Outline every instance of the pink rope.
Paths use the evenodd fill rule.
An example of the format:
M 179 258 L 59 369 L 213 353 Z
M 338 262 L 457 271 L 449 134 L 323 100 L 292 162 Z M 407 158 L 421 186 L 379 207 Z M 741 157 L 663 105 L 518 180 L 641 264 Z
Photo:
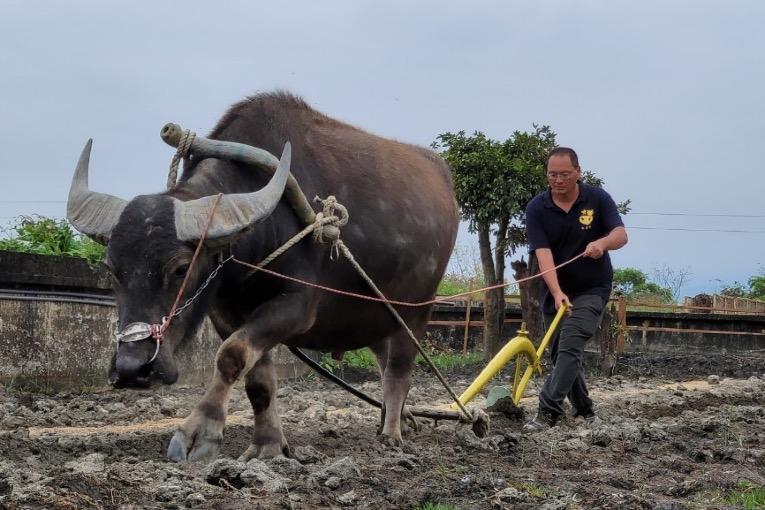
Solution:
M 416 303 L 392 300 L 387 300 L 376 297 L 333 288 L 319 284 L 306 281 L 298 278 L 286 275 L 261 267 L 241 261 L 235 258 L 231 259 L 236 263 L 283 279 L 332 293 L 369 301 L 382 302 L 387 302 L 394 305 L 409 307 L 416 307 L 425 306 L 437 303 L 448 302 L 456 300 L 457 298 L 499 288 L 521 283 L 535 279 L 565 266 L 584 256 L 584 252 L 564 262 L 542 272 L 510 282 L 498 284 L 471 291 L 464 292 L 438 299 L 434 299 Z
M 199 240 L 175 300 L 168 315 L 162 318 L 161 324 L 151 324 L 151 334 L 158 344 L 161 343 L 163 335 L 172 322 L 174 315 L 192 272 L 192 269 L 197 259 L 202 247 L 213 218 L 216 209 L 223 194 L 219 193 L 216 197 L 209 212 L 205 227 Z

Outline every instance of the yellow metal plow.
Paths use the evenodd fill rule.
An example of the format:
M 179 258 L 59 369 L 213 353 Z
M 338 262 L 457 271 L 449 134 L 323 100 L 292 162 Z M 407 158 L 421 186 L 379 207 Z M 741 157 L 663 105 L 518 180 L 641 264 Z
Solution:
M 565 302 L 559 309 L 538 347 L 535 349 L 533 343 L 529 338 L 524 323 L 516 336 L 506 343 L 459 398 L 460 403 L 465 405 L 472 400 L 489 381 L 512 359 L 516 359 L 516 369 L 511 396 L 514 404 L 518 405 L 525 391 L 527 384 L 535 370 L 540 376 L 543 371 L 539 362 L 563 316 L 570 307 Z M 527 359 L 527 368 L 521 377 L 522 356 Z M 456 410 L 459 406 L 455 403 L 450 405 L 450 409 Z

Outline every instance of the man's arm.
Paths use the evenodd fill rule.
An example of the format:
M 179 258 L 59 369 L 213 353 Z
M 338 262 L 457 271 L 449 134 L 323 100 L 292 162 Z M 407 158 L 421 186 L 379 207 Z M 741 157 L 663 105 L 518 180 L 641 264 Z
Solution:
M 568 297 L 563 293 L 559 284 L 556 271 L 553 270 L 546 273 L 542 276 L 555 302 L 555 309 L 558 310 L 563 302 L 570 304 Z M 555 264 L 551 250 L 548 248 L 537 248 L 535 252 L 541 272 L 554 268 Z
M 615 228 L 606 236 L 588 244 L 584 252 L 584 256 L 596 259 L 602 257 L 605 252 L 619 249 L 628 243 L 628 239 L 625 228 L 622 225 Z

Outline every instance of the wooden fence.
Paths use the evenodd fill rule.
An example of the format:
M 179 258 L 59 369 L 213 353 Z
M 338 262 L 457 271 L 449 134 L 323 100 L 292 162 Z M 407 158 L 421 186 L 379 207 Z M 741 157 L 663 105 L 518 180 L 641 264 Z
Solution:
M 740 297 L 734 297 L 714 294 L 712 297 L 713 301 L 712 307 L 723 310 L 717 313 L 744 312 L 756 314 L 765 314 L 765 301 L 758 300 Z
M 628 326 L 627 317 L 630 312 L 653 310 L 657 312 L 670 313 L 708 313 L 747 316 L 765 316 L 765 301 L 714 295 L 711 300 L 711 306 L 703 306 L 699 304 L 695 304 L 691 298 L 685 298 L 683 305 L 638 301 L 631 301 L 622 296 L 614 297 L 610 300 L 614 305 L 616 322 L 618 326 L 616 343 L 615 348 L 616 352 L 623 352 L 628 332 L 633 331 L 655 331 L 685 333 L 696 333 L 765 336 L 765 329 L 761 332 L 675 328 L 640 326 Z M 465 320 L 435 321 L 428 322 L 430 325 L 459 327 L 464 329 L 463 353 L 467 352 L 470 327 L 484 327 L 484 321 L 471 318 L 473 306 L 477 304 L 483 308 L 483 299 L 467 299 L 459 303 L 465 305 Z M 520 305 L 520 294 L 505 295 L 506 304 Z M 523 319 L 505 319 L 505 323 L 521 323 Z

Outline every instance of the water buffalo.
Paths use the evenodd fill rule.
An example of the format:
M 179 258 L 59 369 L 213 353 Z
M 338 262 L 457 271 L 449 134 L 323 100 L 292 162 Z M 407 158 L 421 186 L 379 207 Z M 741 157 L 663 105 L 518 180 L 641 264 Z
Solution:
M 196 263 L 191 270 L 184 299 L 194 293 L 222 257 L 231 253 L 242 261 L 257 263 L 305 226 L 282 195 L 289 169 L 308 197 L 334 195 L 350 212 L 350 221 L 342 230 L 342 240 L 389 299 L 420 302 L 431 298 L 445 269 L 455 240 L 459 218 L 449 169 L 439 156 L 424 148 L 376 136 L 322 114 L 291 93 L 277 92 L 255 95 L 232 106 L 209 135 L 209 139 L 237 142 L 278 154 L 289 140 L 293 148 L 285 150 L 275 174 L 231 160 L 192 157 L 177 185 L 163 193 L 138 196 L 129 201 L 88 190 L 89 141 L 83 151 L 72 182 L 67 208 L 69 221 L 81 232 L 107 245 L 106 263 L 112 275 L 121 330 L 133 323 L 158 323 L 170 308 L 185 275 L 215 194 L 224 194 Z M 344 351 L 368 346 L 375 353 L 381 369 L 383 391 L 382 434 L 387 442 L 400 443 L 405 398 L 409 390 L 416 348 L 384 306 L 311 288 L 228 263 L 199 298 L 167 328 L 157 356 L 153 338 L 119 343 L 109 370 L 109 382 L 117 387 L 144 385 L 156 380 L 171 385 L 179 375 L 173 356 L 176 346 L 193 336 L 206 313 L 224 341 L 216 354 L 214 375 L 206 393 L 172 438 L 167 455 L 177 461 L 214 457 L 220 446 L 231 386 L 242 375 L 254 413 L 253 441 L 241 458 L 266 458 L 289 453 L 275 401 L 276 379 L 269 351 L 278 344 L 325 351 Z M 270 265 L 274 271 L 358 293 L 371 294 L 367 285 L 345 260 L 332 260 L 329 248 L 307 237 Z M 429 306 L 399 310 L 416 336 L 422 337 L 429 315 Z

